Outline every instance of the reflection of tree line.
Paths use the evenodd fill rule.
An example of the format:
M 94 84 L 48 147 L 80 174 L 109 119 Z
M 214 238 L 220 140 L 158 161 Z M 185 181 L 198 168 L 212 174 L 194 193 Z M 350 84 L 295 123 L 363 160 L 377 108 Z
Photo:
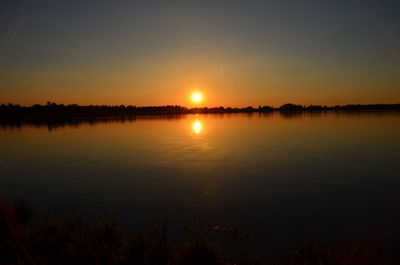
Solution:
M 127 122 L 131 122 L 136 120 L 138 116 L 146 116 L 147 119 L 181 119 L 180 115 L 195 113 L 218 113 L 222 114 L 227 113 L 263 113 L 268 114 L 278 110 L 283 118 L 294 118 L 304 116 L 302 115 L 313 116 L 324 115 L 327 111 L 331 111 L 354 114 L 365 111 L 400 111 L 400 104 L 349 105 L 339 106 L 328 106 L 314 105 L 306 106 L 291 104 L 285 104 L 277 108 L 269 106 L 260 106 L 256 108 L 250 106 L 244 108 L 218 107 L 210 108 L 206 107 L 202 108 L 188 108 L 181 106 L 150 106 L 146 107 L 126 106 L 97 105 L 81 106 L 75 104 L 70 105 L 58 104 L 49 102 L 45 105 L 22 106 L 13 104 L 0 104 L 0 125 L 3 129 L 12 128 L 17 129 L 23 125 L 29 125 L 35 127 L 47 126 L 51 130 L 55 128 L 69 126 L 77 126 L 81 124 L 86 124 L 91 125 L 96 123 Z
M 29 126 L 39 128 L 44 127 L 48 127 L 48 130 L 51 131 L 58 128 L 69 127 L 78 127 L 82 125 L 93 125 L 101 123 L 117 123 L 134 122 L 138 119 L 161 119 L 172 120 L 181 119 L 181 115 L 172 115 L 150 116 L 145 116 L 137 117 L 133 115 L 99 115 L 71 116 L 67 116 L 42 115 L 38 116 L 19 117 L 20 116 L 3 119 L 0 118 L 0 129 L 20 129 L 23 127 Z

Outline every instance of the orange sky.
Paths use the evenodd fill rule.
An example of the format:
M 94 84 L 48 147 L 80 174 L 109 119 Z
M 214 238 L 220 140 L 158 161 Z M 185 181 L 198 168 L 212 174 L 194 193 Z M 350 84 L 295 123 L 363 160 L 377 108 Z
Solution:
M 238 2 L 189 1 L 184 3 L 177 1 L 148 3 L 130 2 L 122 3 L 106 2 L 92 5 L 88 2 L 61 1 L 57 3 L 44 0 L 31 8 L 12 1 L 0 4 L 0 103 L 15 103 L 26 105 L 50 102 L 72 104 L 179 105 L 191 107 L 190 95 L 194 90 L 203 91 L 204 100 L 201 106 L 235 106 L 239 107 L 265 105 L 278 106 L 285 103 L 334 105 L 339 104 L 400 103 L 400 97 L 400 43 L 399 20 L 393 11 L 400 7 L 396 4 L 378 4 L 372 9 L 360 3 L 321 4 L 306 0 L 301 5 L 284 3 L 280 1 L 265 2 L 260 1 Z M 378 21 L 371 10 L 381 19 Z

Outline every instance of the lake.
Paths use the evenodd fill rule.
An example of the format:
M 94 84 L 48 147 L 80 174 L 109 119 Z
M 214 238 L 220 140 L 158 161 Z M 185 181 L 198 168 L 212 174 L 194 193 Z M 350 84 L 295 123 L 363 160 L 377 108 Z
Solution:
M 133 229 L 157 219 L 166 219 L 172 231 L 192 221 L 194 217 L 208 224 L 237 224 L 247 230 L 261 235 L 265 242 L 278 246 L 289 245 L 305 236 L 315 236 L 322 240 L 332 242 L 381 239 L 387 242 L 397 242 L 400 230 L 400 113 L 371 112 L 273 113 L 267 114 L 220 114 L 124 118 L 109 118 L 90 120 L 46 122 L 0 122 L 0 196 L 9 199 L 25 197 L 39 217 L 61 208 L 72 214 L 100 218 L 106 215 L 115 216 L 124 228 Z

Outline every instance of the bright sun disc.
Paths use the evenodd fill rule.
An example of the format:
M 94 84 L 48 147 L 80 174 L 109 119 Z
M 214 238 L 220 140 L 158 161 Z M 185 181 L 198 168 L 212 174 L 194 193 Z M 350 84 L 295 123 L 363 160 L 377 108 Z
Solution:
M 199 92 L 194 92 L 191 97 L 192 102 L 197 103 L 198 103 L 202 102 L 203 98 L 202 94 Z

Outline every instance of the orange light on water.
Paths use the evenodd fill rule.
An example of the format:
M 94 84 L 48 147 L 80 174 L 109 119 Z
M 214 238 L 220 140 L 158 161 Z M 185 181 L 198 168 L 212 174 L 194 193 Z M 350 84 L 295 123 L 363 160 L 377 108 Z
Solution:
M 203 125 L 201 121 L 197 120 L 195 120 L 192 124 L 192 129 L 195 134 L 199 134 L 201 133 L 203 129 Z

